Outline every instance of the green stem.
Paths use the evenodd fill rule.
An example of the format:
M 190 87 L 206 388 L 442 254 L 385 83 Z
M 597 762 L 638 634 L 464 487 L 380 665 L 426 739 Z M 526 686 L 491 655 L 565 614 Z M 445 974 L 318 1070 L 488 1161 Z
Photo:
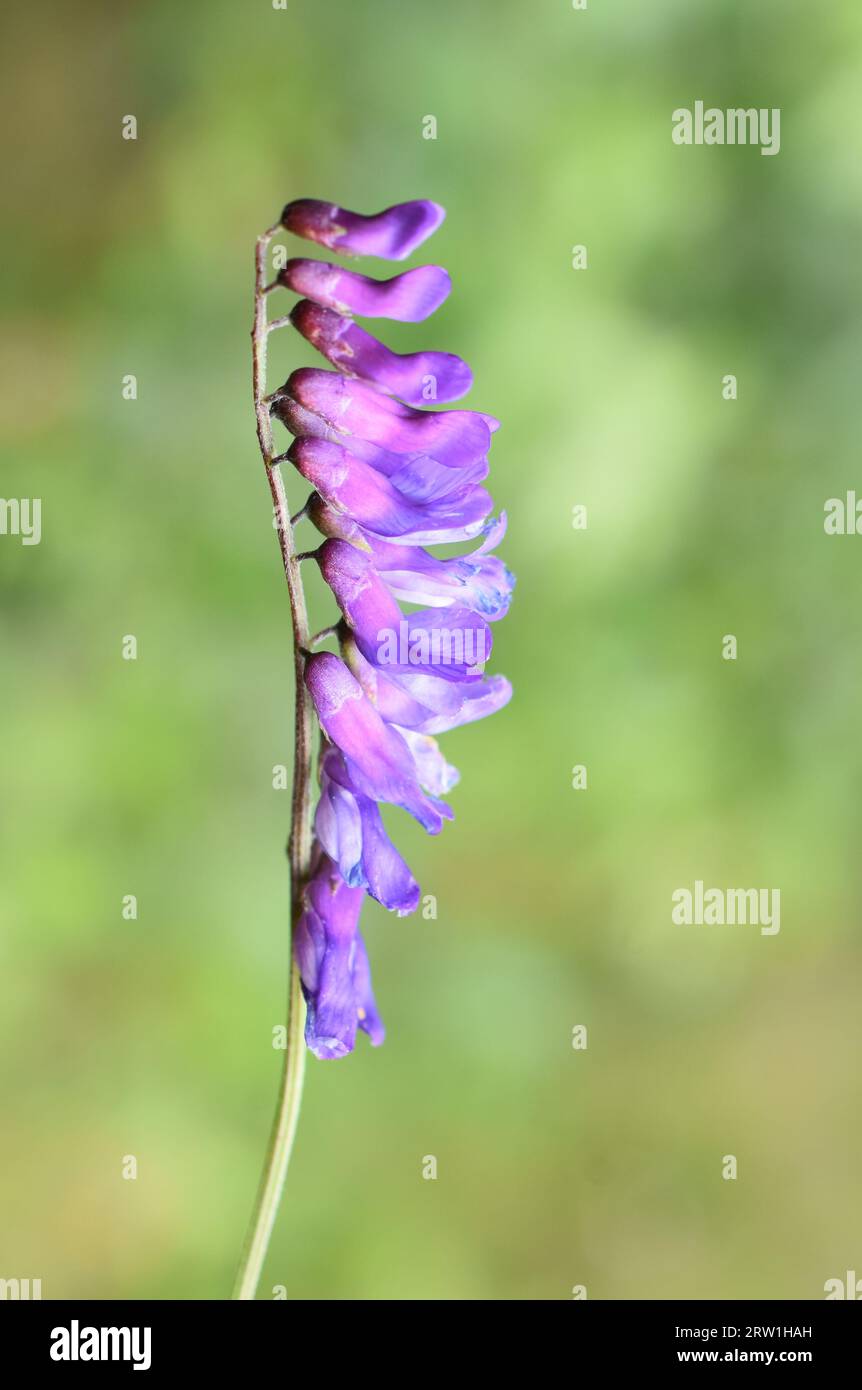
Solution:
M 285 489 L 274 447 L 269 406 L 266 397 L 266 348 L 271 325 L 267 320 L 266 252 L 273 236 L 279 229 L 276 225 L 257 240 L 255 262 L 255 306 L 252 333 L 253 384 L 258 440 L 268 479 L 291 608 L 294 650 L 295 696 L 295 744 L 291 824 L 287 850 L 291 874 L 291 942 L 301 912 L 303 890 L 309 874 L 312 845 L 311 810 L 311 785 L 313 746 L 313 711 L 304 682 L 305 651 L 310 649 L 307 610 Z M 249 1300 L 254 1298 L 284 1186 L 296 1129 L 301 1101 L 306 1051 L 303 1035 L 304 1010 L 298 968 L 291 963 L 286 1048 L 277 1105 L 261 1179 L 235 1285 L 234 1299 Z
M 235 1300 L 249 1300 L 254 1299 L 275 1219 L 280 1203 L 297 1125 L 302 1094 L 306 1050 L 303 1035 L 303 1005 L 298 972 L 294 964 L 291 971 L 287 1045 L 276 1111 L 252 1219 L 245 1244 L 233 1295 Z

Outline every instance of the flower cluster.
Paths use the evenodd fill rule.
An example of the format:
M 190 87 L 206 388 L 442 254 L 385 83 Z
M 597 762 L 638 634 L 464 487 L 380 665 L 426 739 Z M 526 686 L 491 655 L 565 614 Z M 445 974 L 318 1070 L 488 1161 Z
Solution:
M 512 689 L 504 677 L 483 674 L 491 643 L 490 623 L 506 614 L 514 579 L 493 552 L 505 533 L 505 516 L 492 520 L 492 499 L 484 485 L 495 418 L 481 412 L 420 408 L 461 398 L 472 386 L 471 370 L 458 355 L 433 351 L 397 355 L 356 323 L 353 315 L 413 322 L 424 320 L 447 298 L 451 282 L 443 267 L 427 264 L 382 282 L 321 259 L 289 259 L 278 277 L 281 285 L 302 296 L 290 315 L 291 323 L 335 369 L 299 368 L 271 398 L 272 413 L 296 437 L 286 456 L 314 489 L 304 511 L 325 538 L 314 557 L 340 608 L 339 653 L 309 653 L 304 678 L 324 733 L 312 868 L 293 944 L 307 1004 L 306 1044 L 319 1057 L 340 1057 L 352 1051 L 358 1026 L 377 1044 L 384 1032 L 373 998 L 367 955 L 357 922 L 365 893 L 401 916 L 416 910 L 420 887 L 384 829 L 380 803 L 402 806 L 432 835 L 453 815 L 443 798 L 459 778 L 440 752 L 435 735 L 490 714 L 508 702 Z M 431 201 L 408 202 L 367 217 L 321 201 L 305 199 L 287 205 L 281 219 L 285 229 L 339 253 L 403 261 L 439 226 L 445 212 Z M 438 558 L 425 546 L 478 540 L 471 553 Z M 398 600 L 420 606 L 405 614 Z

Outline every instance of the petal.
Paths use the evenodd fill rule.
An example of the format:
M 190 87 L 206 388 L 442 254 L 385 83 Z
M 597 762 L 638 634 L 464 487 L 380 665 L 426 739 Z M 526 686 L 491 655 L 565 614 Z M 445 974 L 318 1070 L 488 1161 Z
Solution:
M 359 1016 L 369 989 L 366 958 L 360 972 L 362 1004 L 358 1002 L 355 987 L 356 949 L 359 913 L 364 894 L 362 890 L 348 887 L 326 855 L 321 855 L 312 878 L 304 892 L 304 906 L 294 937 L 294 949 L 308 1008 L 305 1033 L 307 1046 L 319 1058 L 340 1058 L 353 1050 Z
M 349 636 L 342 643 L 344 658 L 366 695 L 385 720 L 398 726 L 429 734 L 438 734 L 485 717 L 503 707 L 511 699 L 512 688 L 505 676 L 497 675 L 478 681 L 456 683 L 436 676 L 392 673 L 368 662 L 359 650 L 353 638 Z
M 455 767 L 447 763 L 434 737 L 407 729 L 400 730 L 413 755 L 421 785 L 433 795 L 446 795 L 458 782 L 461 776 Z
M 420 723 L 412 725 L 417 731 L 437 735 L 476 721 L 496 712 L 508 703 L 512 695 L 512 686 L 504 676 L 495 674 L 479 682 L 458 685 L 432 676 L 406 674 L 398 677 L 398 681 L 415 700 L 437 710 Z M 443 687 L 447 687 L 453 696 L 447 705 L 441 693 Z
M 431 608 L 401 616 L 399 623 L 380 624 L 375 631 L 372 622 L 354 627 L 354 634 L 358 648 L 371 664 L 385 667 L 388 672 L 435 675 L 459 683 L 469 679 L 479 680 L 491 653 L 493 641 L 490 628 L 480 615 L 462 606 L 452 604 L 442 608 Z M 382 604 L 375 604 L 376 609 L 382 612 Z
M 368 255 L 391 260 L 404 260 L 438 228 L 445 216 L 445 210 L 437 204 L 427 200 L 416 200 L 394 205 L 377 214 L 369 215 L 358 214 L 330 203 L 314 199 L 300 199 L 287 204 L 282 214 L 281 223 L 289 231 L 333 250 L 352 255 Z
M 343 540 L 327 539 L 316 553 L 323 577 L 330 587 L 363 655 L 374 664 L 389 667 L 395 670 L 428 671 L 459 680 L 479 674 L 490 656 L 492 644 L 490 629 L 479 614 L 462 605 L 451 604 L 443 608 L 428 609 L 405 616 L 379 576 L 368 555 Z
M 386 721 L 404 727 L 417 728 L 436 713 L 434 709 L 416 700 L 404 687 L 401 681 L 368 662 L 359 650 L 353 637 L 348 630 L 341 640 L 342 651 L 346 662 L 368 698 Z M 455 687 L 448 682 L 441 681 L 448 691 L 455 692 Z M 457 699 L 453 692 L 449 699 Z
M 370 562 L 370 557 L 345 541 L 328 538 L 315 554 L 324 579 L 331 589 L 348 624 L 355 631 L 358 644 L 375 644 L 381 631 L 397 630 L 403 615 L 398 605 L 377 575 Z
M 399 466 L 386 473 L 393 485 L 412 501 L 425 503 L 444 499 L 468 485 L 482 482 L 488 476 L 489 468 L 487 456 L 456 468 L 444 465 L 426 455 L 392 455 L 399 461 Z M 379 460 L 373 457 L 368 459 L 372 466 L 379 468 Z
M 372 1045 L 379 1046 L 385 1040 L 385 1028 L 378 1012 L 371 984 L 371 974 L 365 945 L 362 933 L 357 930 L 353 971 L 354 994 L 356 1003 L 359 1027 L 367 1034 Z
M 421 453 L 395 453 L 352 435 L 349 442 L 351 456 L 367 464 L 391 479 L 411 500 L 424 501 L 442 497 L 470 483 L 483 481 L 489 470 L 487 455 L 464 464 L 450 466 Z M 281 395 L 274 399 L 271 409 L 273 414 L 296 437 L 321 439 L 344 447 L 344 435 L 315 412 L 301 405 L 290 396 Z
M 341 446 L 323 440 L 303 437 L 296 440 L 288 451 L 288 458 L 315 488 L 319 496 L 335 510 L 335 516 L 313 503 L 309 509 L 313 522 L 323 534 L 352 538 L 358 525 L 378 535 L 409 543 L 420 540 L 435 543 L 471 538 L 480 534 L 494 502 L 485 488 L 470 484 L 435 502 L 424 505 L 411 501 L 383 475 L 354 457 Z
M 501 511 L 499 517 L 491 521 L 486 525 L 484 539 L 474 554 L 486 554 L 497 548 L 504 538 L 507 530 L 507 515 L 505 511 Z
M 317 992 L 306 996 L 307 1012 L 305 1030 L 305 1042 L 311 1052 L 321 1060 L 340 1058 L 350 1053 L 354 1047 L 358 1022 L 352 972 L 352 965 L 355 943 L 328 945 L 324 933 L 324 944 L 319 968 Z
M 379 808 L 374 801 L 360 795 L 359 802 L 362 819 L 363 851 L 362 862 L 366 891 L 387 909 L 403 916 L 412 913 L 419 904 L 420 888 L 409 868 L 387 835 Z M 433 787 L 426 788 L 433 792 Z
M 347 379 L 339 373 L 313 368 L 301 368 L 293 372 L 277 396 L 273 407 L 279 414 L 279 398 L 287 396 L 319 415 L 340 433 L 350 438 L 357 437 L 396 453 L 426 453 L 440 462 L 456 467 L 485 457 L 490 446 L 491 431 L 481 413 L 463 410 L 441 411 L 422 411 L 403 405 L 362 382 Z
M 362 867 L 362 820 L 355 796 L 325 773 L 325 762 L 321 768 L 321 795 L 316 809 L 314 822 L 315 834 L 328 855 L 337 864 L 343 880 L 351 887 L 366 887 Z
M 457 355 L 438 352 L 420 352 L 404 355 L 395 353 L 352 321 L 333 311 L 304 299 L 294 307 L 289 318 L 302 336 L 339 370 L 348 375 L 368 381 L 410 404 L 420 406 L 431 401 L 447 402 L 457 399 L 470 390 L 473 378 L 469 368 Z
M 307 657 L 305 665 L 305 680 L 324 730 L 331 742 L 342 750 L 351 782 L 358 791 L 374 801 L 385 801 L 402 807 L 412 814 L 430 834 L 440 833 L 444 819 L 451 818 L 451 809 L 443 803 L 431 799 L 421 791 L 411 753 L 402 737 L 383 721 L 343 662 L 333 654 L 322 652 Z
M 421 266 L 382 282 L 328 262 L 299 258 L 287 260 L 277 279 L 281 285 L 339 313 L 351 313 L 366 317 L 377 317 L 406 322 L 420 322 L 430 317 L 449 295 L 452 281 L 444 268 L 436 265 Z
M 440 559 L 422 548 L 396 544 L 368 535 L 368 541 L 374 566 L 391 594 L 396 598 L 430 606 L 444 606 L 456 602 L 481 614 L 490 622 L 506 615 L 515 579 L 498 557 L 482 553 L 484 546 L 470 555 Z
M 461 515 L 452 515 L 450 509 L 441 506 L 433 511 L 428 508 L 423 516 L 411 520 L 416 529 L 405 529 L 401 535 L 389 535 L 390 540 L 412 544 L 440 544 L 474 539 L 482 530 L 481 513 L 491 504 L 485 489 L 465 490 L 464 501 L 459 503 L 457 510 Z M 308 503 L 308 515 L 318 530 L 325 536 L 345 539 L 365 550 L 370 549 L 369 540 L 370 532 L 353 520 L 349 514 L 329 505 L 317 494 L 312 494 Z M 393 526 L 389 523 L 376 522 L 380 529 L 392 530 Z M 465 522 L 462 517 L 465 512 L 474 519 Z M 406 525 L 401 512 L 400 529 Z
M 403 916 L 415 910 L 420 896 L 419 886 L 406 863 L 392 844 L 387 834 L 377 804 L 354 789 L 340 750 L 328 747 L 321 762 L 322 793 L 315 824 L 317 834 L 328 853 L 338 863 L 343 877 L 347 863 L 353 876 L 347 880 L 352 884 L 359 884 L 387 909 Z M 325 827 L 331 838 L 328 844 L 320 829 L 320 808 L 326 801 L 337 806 L 340 801 L 351 806 L 356 813 L 356 825 L 346 818 L 328 821 Z M 337 838 L 342 831 L 348 836 L 344 845 Z M 357 831 L 358 847 L 353 831 Z

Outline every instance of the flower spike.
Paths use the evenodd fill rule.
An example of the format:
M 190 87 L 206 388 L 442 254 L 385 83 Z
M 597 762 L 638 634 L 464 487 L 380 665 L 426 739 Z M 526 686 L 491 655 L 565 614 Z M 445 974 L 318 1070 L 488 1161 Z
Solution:
M 428 264 L 381 281 L 329 261 L 297 257 L 287 261 L 276 283 L 300 297 L 286 319 L 332 368 L 300 367 L 268 400 L 269 412 L 295 436 L 284 457 L 314 489 L 300 512 L 325 538 L 313 555 L 342 615 L 335 629 L 341 652 L 307 651 L 303 678 L 324 735 L 311 874 L 305 886 L 293 951 L 307 1004 L 306 1044 L 318 1058 L 344 1057 L 362 1029 L 376 1045 L 384 1039 L 358 919 L 366 894 L 400 917 L 417 909 L 421 888 L 384 827 L 380 805 L 399 806 L 435 836 L 453 813 L 444 799 L 459 780 L 434 736 L 502 709 L 512 695 L 505 677 L 484 674 L 491 647 L 491 628 L 508 610 L 515 579 L 494 552 L 505 535 L 505 516 L 493 519 L 493 498 L 483 485 L 497 419 L 483 411 L 438 408 L 461 399 L 472 387 L 472 371 L 459 355 L 438 351 L 394 352 L 352 316 L 419 322 L 434 312 L 450 293 L 450 277 L 442 267 Z M 444 210 L 429 200 L 401 203 L 374 215 L 359 214 L 317 199 L 289 202 L 281 217 L 284 229 L 337 253 L 398 261 L 410 256 L 443 221 Z M 424 547 L 455 542 L 470 543 L 468 553 L 440 558 Z

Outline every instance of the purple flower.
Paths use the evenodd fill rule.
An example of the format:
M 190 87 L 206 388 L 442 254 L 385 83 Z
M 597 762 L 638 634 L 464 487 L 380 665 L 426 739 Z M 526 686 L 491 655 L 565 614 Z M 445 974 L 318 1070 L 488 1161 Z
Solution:
M 304 678 L 324 734 L 312 877 L 306 886 L 294 947 L 308 1008 L 306 1043 L 319 1058 L 349 1054 L 360 1027 L 378 1044 L 384 1034 L 371 991 L 367 956 L 357 922 L 366 894 L 400 916 L 416 910 L 420 886 L 386 832 L 380 804 L 399 806 L 435 836 L 453 812 L 443 799 L 458 782 L 458 772 L 445 760 L 434 735 L 484 717 L 507 704 L 512 689 L 504 677 L 483 672 L 491 650 L 491 628 L 508 610 L 515 579 L 494 552 L 505 534 L 505 516 L 492 520 L 493 500 L 485 487 L 490 443 L 500 422 L 482 411 L 432 408 L 460 399 L 472 386 L 471 370 L 458 355 L 438 351 L 394 352 L 353 320 L 353 314 L 415 323 L 431 315 L 450 293 L 449 275 L 432 264 L 381 281 L 325 261 L 294 258 L 281 270 L 278 283 L 301 297 L 289 316 L 293 325 L 335 370 L 300 367 L 271 399 L 272 414 L 296 437 L 286 456 L 313 489 L 303 511 L 326 539 L 313 554 L 342 614 L 336 628 L 341 652 L 306 653 Z M 300 199 L 284 208 L 282 226 L 337 253 L 403 260 L 439 226 L 445 213 L 432 201 L 407 202 L 368 217 L 319 200 Z M 469 542 L 467 553 L 438 558 L 425 546 Z M 419 606 L 405 614 L 399 603 Z
M 353 786 L 370 799 L 394 804 L 408 811 L 429 833 L 438 834 L 445 819 L 451 819 L 453 813 L 446 804 L 428 796 L 422 790 L 418 772 L 408 745 L 395 728 L 383 720 L 343 661 L 331 653 L 318 653 L 307 658 L 305 678 L 322 727 L 331 743 L 341 750 Z
M 354 1047 L 357 1027 L 363 1028 L 375 1046 L 384 1040 L 384 1028 L 377 1011 L 372 991 L 366 949 L 357 925 L 363 897 L 362 889 L 348 886 L 326 854 L 320 854 L 304 893 L 303 910 L 294 935 L 294 950 L 307 1004 L 305 1035 L 307 1046 L 320 1059 L 346 1056 Z
M 404 405 L 367 383 L 348 379 L 340 373 L 314 368 L 300 368 L 293 373 L 276 398 L 276 413 L 281 414 L 280 402 L 286 398 L 318 416 L 348 443 L 353 436 L 398 454 L 424 453 L 449 467 L 457 467 L 485 457 L 490 446 L 490 429 L 486 417 L 476 412 L 457 410 L 443 412 L 423 411 Z
M 421 352 L 404 355 L 396 354 L 352 321 L 331 309 L 305 299 L 296 305 L 290 316 L 292 324 L 323 356 L 348 377 L 356 377 L 372 383 L 411 405 L 420 406 L 431 401 L 449 402 L 458 399 L 471 389 L 473 375 L 466 363 L 457 355 L 438 352 Z
M 352 781 L 344 755 L 336 747 L 328 747 L 321 760 L 321 795 L 315 818 L 315 832 L 320 843 L 337 863 L 343 879 L 351 886 L 360 886 L 385 907 L 401 916 L 413 912 L 419 901 L 419 885 L 386 833 L 377 803 L 357 789 Z
M 433 202 L 422 200 L 398 204 L 374 215 L 357 214 L 332 204 L 313 199 L 300 199 L 288 204 L 282 214 L 281 223 L 287 230 L 331 249 L 352 255 L 368 255 L 393 260 L 404 260 L 439 227 L 445 216 L 444 209 Z
M 367 550 L 369 542 L 360 536 L 360 531 L 408 544 L 454 542 L 479 536 L 494 503 L 488 491 L 477 483 L 465 482 L 439 497 L 416 501 L 396 481 L 398 474 L 391 476 L 353 456 L 342 445 L 307 436 L 296 439 L 288 451 L 288 458 L 315 488 L 321 503 L 315 502 L 312 519 L 323 534 L 360 542 Z M 456 484 L 462 470 L 446 469 L 447 477 L 455 477 Z
M 317 556 L 323 576 L 330 587 L 363 655 L 374 664 L 385 665 L 395 671 L 405 669 L 460 680 L 479 675 L 491 652 L 492 640 L 490 630 L 481 615 L 467 607 L 451 603 L 444 608 L 436 607 L 405 616 L 375 567 L 372 556 L 345 541 L 329 539 L 319 548 Z
M 491 622 L 504 617 L 508 610 L 514 579 L 499 558 L 487 553 L 491 545 L 486 541 L 470 554 L 441 559 L 421 547 L 396 544 L 368 534 L 366 540 L 370 547 L 370 561 L 393 597 L 430 606 L 445 606 L 455 603 L 468 607 Z
M 277 278 L 284 287 L 342 315 L 359 314 L 366 317 L 408 322 L 423 321 L 436 311 L 449 295 L 451 288 L 450 276 L 442 267 L 432 265 L 420 267 L 381 281 L 327 262 L 294 257 L 288 261 Z
M 396 673 L 376 667 L 365 659 L 351 636 L 343 636 L 342 653 L 349 668 L 374 706 L 385 720 L 401 728 L 436 735 L 484 717 L 504 707 L 511 697 L 512 689 L 506 677 L 496 675 L 476 681 L 455 683 L 435 675 Z

